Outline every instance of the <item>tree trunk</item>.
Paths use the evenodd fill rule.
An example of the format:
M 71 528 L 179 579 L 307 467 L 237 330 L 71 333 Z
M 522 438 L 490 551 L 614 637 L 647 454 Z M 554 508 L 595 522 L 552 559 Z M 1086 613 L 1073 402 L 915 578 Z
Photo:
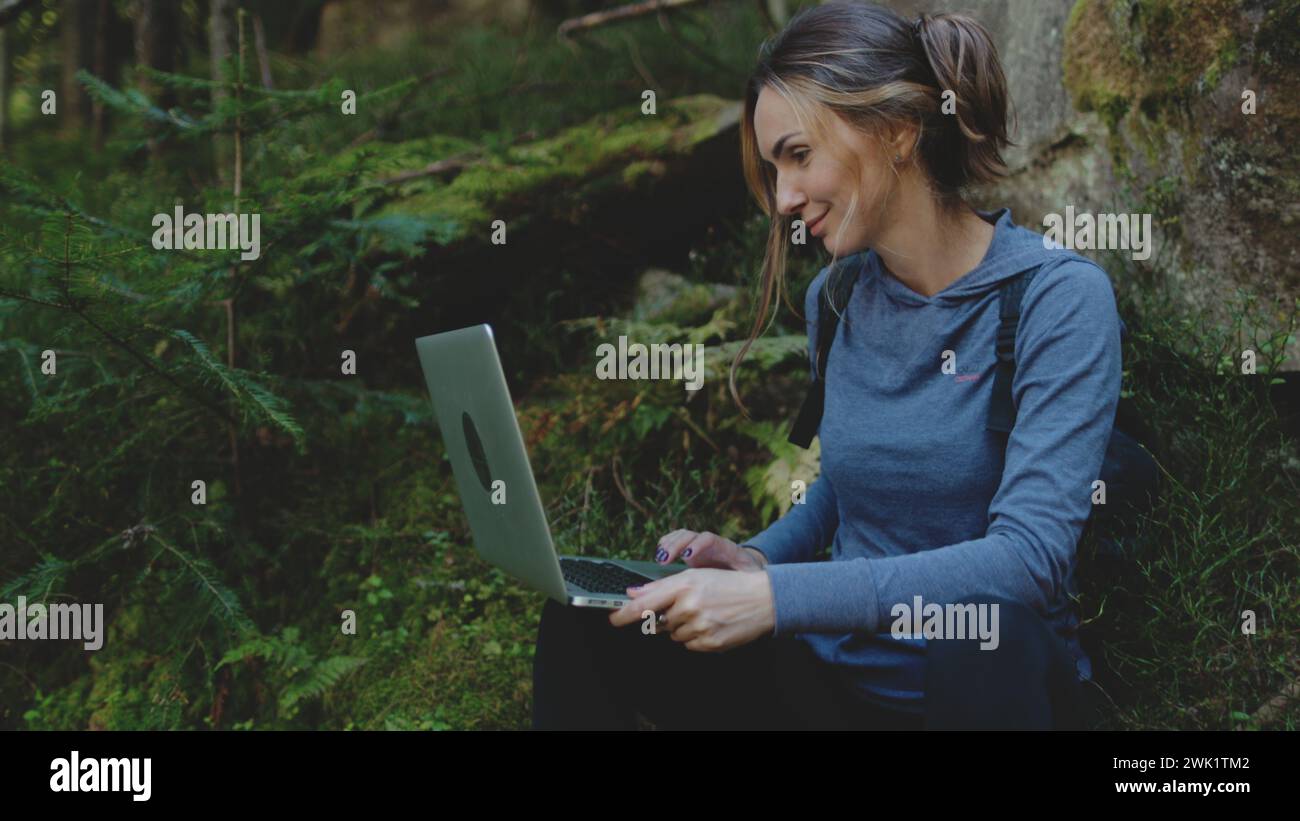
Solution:
M 175 3 L 164 0 L 137 0 L 132 9 L 135 58 L 135 63 L 165 72 L 174 72 L 176 67 L 176 47 L 179 37 L 178 9 Z M 177 103 L 173 90 L 141 75 L 137 81 L 142 91 L 164 109 L 169 109 Z
M 112 11 L 108 0 L 98 0 L 95 14 L 93 72 L 101 80 L 110 81 L 108 67 L 108 32 Z M 105 128 L 105 105 L 98 99 L 92 99 L 91 106 L 94 144 L 97 151 L 101 151 L 103 147 Z
M 8 41 L 8 27 L 0 27 L 0 154 L 5 153 L 9 141 L 8 136 L 10 119 L 9 115 L 12 80 L 10 62 L 10 57 L 7 45 Z
M 62 128 L 66 130 L 73 130 L 84 126 L 90 119 L 90 99 L 81 87 L 75 76 L 78 70 L 88 67 L 92 44 L 89 35 L 94 29 L 94 11 L 96 0 L 63 0 L 61 27 L 61 56 L 62 60 L 61 89 L 57 102 Z
M 231 54 L 233 0 L 211 0 L 209 27 L 209 50 L 212 80 L 223 81 L 222 65 Z M 232 151 L 230 138 L 219 134 L 213 136 L 214 162 L 219 176 L 224 180 L 230 161 Z M 224 88 L 213 88 L 212 99 L 214 108 L 229 95 Z
M 155 29 L 157 9 L 156 0 L 136 0 L 131 9 L 132 13 L 134 54 L 136 65 L 157 68 L 158 46 Z M 157 92 L 157 84 L 147 77 L 141 76 L 136 81 L 143 93 L 154 99 Z

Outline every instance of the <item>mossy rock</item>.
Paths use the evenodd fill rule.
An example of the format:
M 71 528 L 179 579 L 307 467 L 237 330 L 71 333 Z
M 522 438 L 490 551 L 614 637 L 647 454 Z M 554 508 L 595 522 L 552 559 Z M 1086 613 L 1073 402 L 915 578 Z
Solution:
M 1285 0 L 1266 9 L 1249 0 L 1077 0 L 1066 26 L 1063 54 L 1064 82 L 1077 109 L 1098 114 L 1106 129 L 1106 145 L 1119 187 L 1119 207 L 1155 213 L 1163 240 L 1173 240 L 1177 267 L 1187 268 L 1168 282 L 1192 303 L 1221 306 L 1224 287 L 1238 284 L 1267 298 L 1280 297 L 1286 302 L 1300 296 L 1300 276 L 1294 272 L 1300 248 L 1294 226 L 1300 218 L 1300 159 L 1291 147 L 1300 123 L 1300 96 L 1292 79 L 1300 65 L 1300 0 Z M 1300 349 L 1292 345 L 1285 368 L 1300 366 Z M 1254 94 L 1256 113 L 1242 104 Z
M 702 283 L 691 283 L 682 276 L 660 269 L 651 269 L 644 273 L 639 282 L 637 302 L 632 311 L 632 320 L 655 322 L 668 322 L 679 325 L 688 325 L 707 320 L 715 310 L 735 299 L 738 290 L 736 286 Z
M 585 221 L 594 205 L 612 197 L 644 194 L 672 172 L 676 162 L 686 159 L 703 143 L 736 126 L 739 114 L 739 103 L 711 95 L 697 95 L 660 103 L 657 115 L 642 115 L 640 105 L 609 112 L 547 138 L 505 148 L 498 153 L 470 152 L 470 164 L 449 180 L 426 175 L 395 186 L 391 197 L 369 216 L 395 215 L 444 218 L 456 226 L 442 241 L 446 245 L 474 235 L 486 237 L 494 220 L 541 216 L 577 225 Z M 394 174 L 419 168 L 448 155 L 422 141 L 419 147 L 392 147 L 404 160 L 384 164 Z

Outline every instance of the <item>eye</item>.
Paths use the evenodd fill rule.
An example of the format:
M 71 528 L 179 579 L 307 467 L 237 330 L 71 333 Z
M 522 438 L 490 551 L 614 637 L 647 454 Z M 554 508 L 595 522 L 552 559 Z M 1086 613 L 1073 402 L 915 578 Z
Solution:
M 797 153 L 792 153 L 791 156 L 794 157 L 802 168 L 805 164 L 802 159 L 812 152 L 805 150 Z

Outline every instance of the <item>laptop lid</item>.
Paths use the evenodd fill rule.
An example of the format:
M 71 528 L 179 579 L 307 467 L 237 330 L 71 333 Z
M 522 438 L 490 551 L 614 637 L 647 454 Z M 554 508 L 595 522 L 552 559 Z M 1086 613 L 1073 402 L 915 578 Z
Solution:
M 484 559 L 558 601 L 568 602 L 566 588 L 490 326 L 483 324 L 416 339 L 416 348 L 457 486 L 474 537 L 475 549 Z

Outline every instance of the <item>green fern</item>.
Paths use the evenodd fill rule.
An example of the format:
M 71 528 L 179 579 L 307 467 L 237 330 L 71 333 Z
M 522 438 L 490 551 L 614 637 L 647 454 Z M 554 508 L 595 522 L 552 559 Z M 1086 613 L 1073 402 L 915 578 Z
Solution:
M 820 440 L 814 440 L 810 448 L 804 449 L 790 443 L 785 425 L 759 421 L 730 420 L 737 431 L 748 436 L 770 451 L 774 458 L 767 463 L 748 468 L 744 475 L 753 503 L 759 510 L 766 524 L 771 522 L 773 518 L 785 515 L 793 505 L 792 488 L 794 480 L 803 480 L 806 489 L 820 473 Z
M 333 656 L 325 659 L 304 671 L 297 680 L 290 683 L 280 695 L 280 709 L 290 716 L 296 713 L 298 702 L 321 696 L 347 674 L 366 663 L 366 658 L 346 656 Z
M 351 656 L 332 656 L 319 661 L 299 642 L 299 630 L 295 627 L 286 627 L 279 636 L 257 636 L 228 651 L 213 670 L 258 657 L 273 666 L 273 676 L 278 683 L 278 707 L 281 719 L 291 719 L 296 715 L 302 702 L 321 696 L 350 672 L 365 664 L 368 659 Z

